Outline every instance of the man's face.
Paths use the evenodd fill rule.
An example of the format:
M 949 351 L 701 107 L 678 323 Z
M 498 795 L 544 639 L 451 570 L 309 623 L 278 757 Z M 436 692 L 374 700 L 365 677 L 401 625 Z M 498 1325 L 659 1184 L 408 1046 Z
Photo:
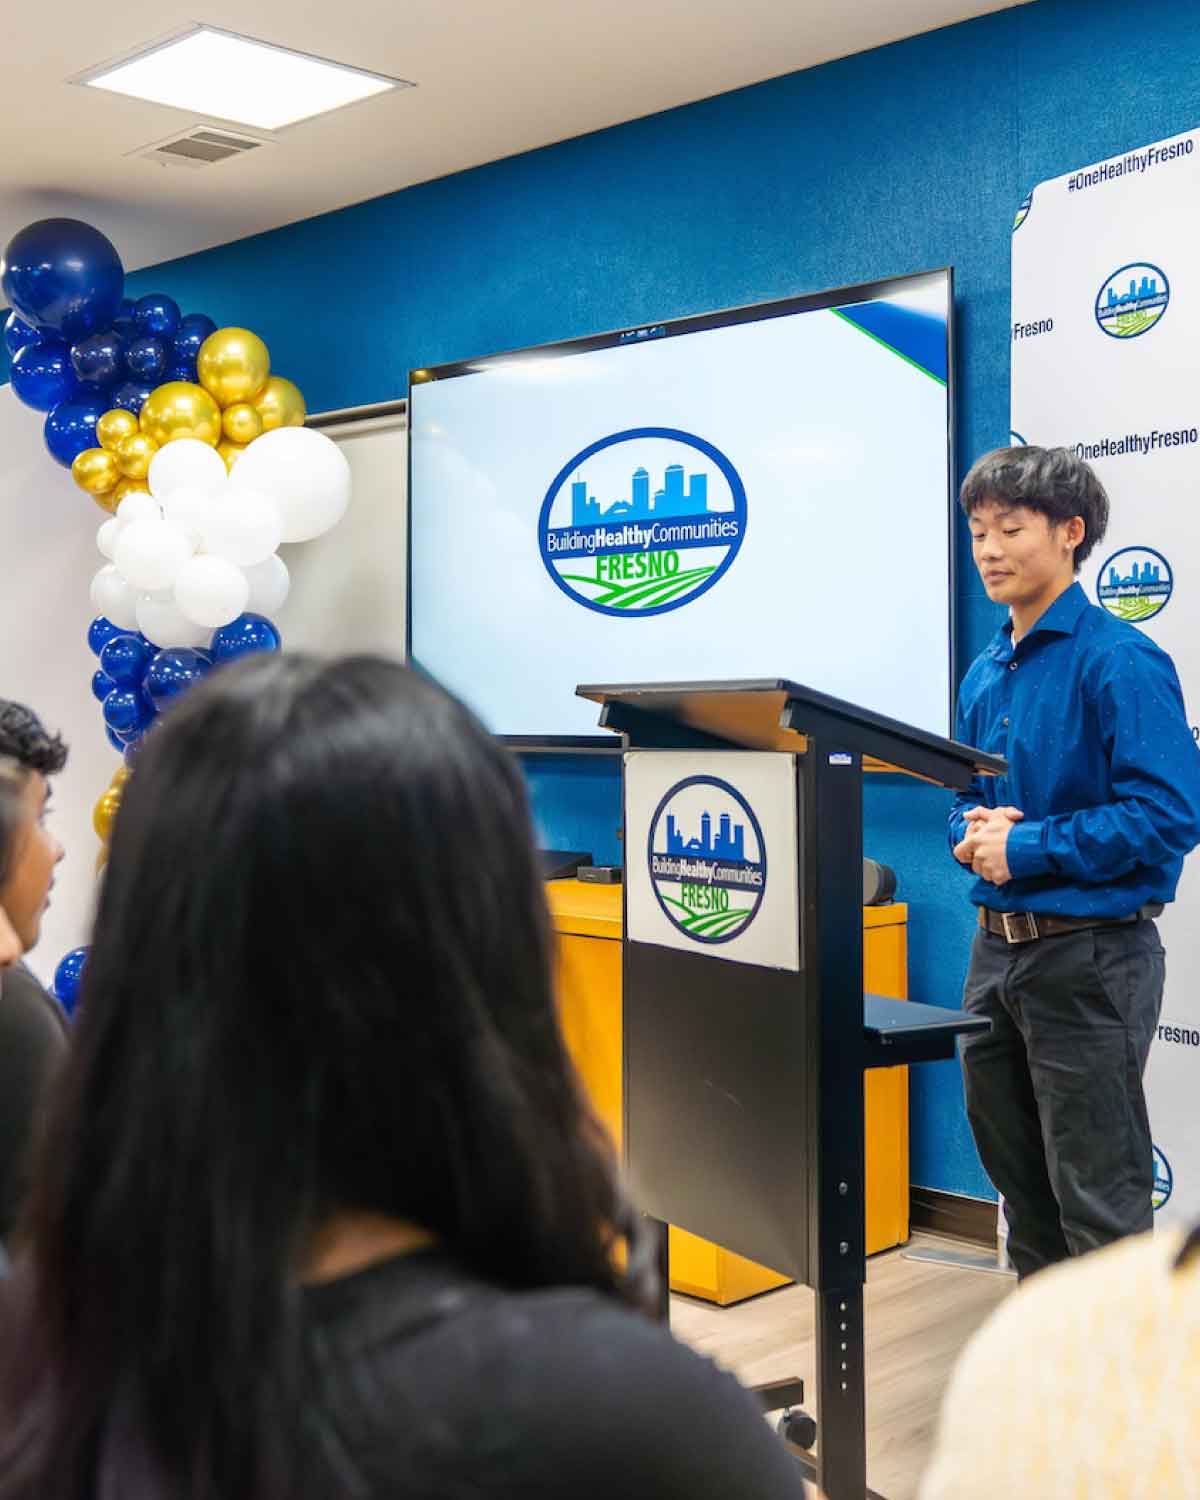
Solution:
M 47 779 L 35 770 L 26 776 L 21 793 L 22 815 L 16 831 L 8 876 L 0 889 L 0 905 L 24 950 L 28 951 L 36 944 L 54 875 L 55 868 L 65 851 L 46 826 L 47 805 L 50 793 Z
M 984 501 L 969 516 L 973 557 L 990 600 L 1010 606 L 1040 601 L 1073 575 L 1074 544 L 1082 537 L 1083 522 L 1079 519 L 1053 525 L 1043 513 L 1021 506 L 1004 507 L 993 501 Z

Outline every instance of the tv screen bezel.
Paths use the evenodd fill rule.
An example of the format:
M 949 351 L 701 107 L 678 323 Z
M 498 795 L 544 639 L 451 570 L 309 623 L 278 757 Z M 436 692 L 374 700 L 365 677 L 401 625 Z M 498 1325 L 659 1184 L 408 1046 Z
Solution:
M 948 687 L 948 734 L 953 732 L 957 687 L 957 615 L 955 499 L 956 458 L 955 443 L 956 385 L 954 355 L 955 288 L 953 267 L 948 265 L 855 284 L 608 331 L 409 370 L 407 392 L 408 439 L 406 459 L 406 541 L 405 660 L 412 664 L 413 448 L 412 394 L 414 386 L 485 373 L 491 367 L 527 360 L 566 357 L 608 348 L 638 347 L 646 343 L 728 326 L 879 300 L 936 275 L 945 277 L 947 294 L 946 341 L 946 501 L 949 598 L 947 608 L 949 678 Z M 498 740 L 522 753 L 618 754 L 622 746 L 616 735 L 497 734 Z M 764 660 L 765 672 L 786 665 Z

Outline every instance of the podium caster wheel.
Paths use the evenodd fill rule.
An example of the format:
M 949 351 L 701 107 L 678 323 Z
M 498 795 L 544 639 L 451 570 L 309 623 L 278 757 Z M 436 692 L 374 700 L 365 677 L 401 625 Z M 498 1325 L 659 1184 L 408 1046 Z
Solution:
M 817 1438 L 817 1425 L 814 1419 L 800 1408 L 789 1408 L 782 1413 L 778 1419 L 776 1426 L 777 1433 L 788 1443 L 806 1450 L 811 1449 Z

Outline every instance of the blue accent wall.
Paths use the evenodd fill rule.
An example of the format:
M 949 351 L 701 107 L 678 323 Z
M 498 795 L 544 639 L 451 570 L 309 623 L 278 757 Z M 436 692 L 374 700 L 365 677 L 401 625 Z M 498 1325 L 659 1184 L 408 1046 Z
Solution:
M 1123 0 L 1042 1 L 424 185 L 138 274 L 130 279 L 133 295 L 160 289 L 226 323 L 246 323 L 268 339 L 275 369 L 297 381 L 316 410 L 403 396 L 407 368 L 948 264 L 958 277 L 957 407 L 959 467 L 1008 436 L 1010 225 L 1021 198 L 1036 181 L 1200 123 L 1200 16 L 1192 0 L 1165 0 L 1125 47 L 1131 12 Z M 896 778 L 874 777 L 867 796 L 867 851 L 895 866 L 911 909 L 910 986 L 914 999 L 953 1004 L 959 993 L 972 929 L 963 883 L 942 843 L 946 794 Z M 527 761 L 537 821 L 546 843 L 617 857 L 618 782 L 608 762 L 538 756 Z M 965 1122 L 957 1064 L 913 1070 L 912 1175 L 921 1184 L 966 1194 L 990 1194 Z M 975 578 L 960 528 L 958 581 L 959 661 L 964 668 L 999 622 Z M 788 650 L 763 644 L 763 671 L 787 670 Z

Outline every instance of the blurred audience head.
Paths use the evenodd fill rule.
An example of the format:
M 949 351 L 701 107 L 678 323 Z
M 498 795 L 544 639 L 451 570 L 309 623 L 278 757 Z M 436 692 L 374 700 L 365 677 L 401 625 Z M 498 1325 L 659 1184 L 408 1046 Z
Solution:
M 172 1497 L 292 1496 L 320 1483 L 320 1462 L 295 1472 L 305 1424 L 298 1388 L 298 1290 L 314 1238 L 341 1213 L 368 1212 L 418 1224 L 467 1267 L 501 1286 L 583 1285 L 638 1301 L 642 1274 L 619 1268 L 618 1244 L 633 1234 L 605 1137 L 585 1105 L 556 1024 L 551 938 L 521 774 L 514 760 L 457 701 L 416 673 L 378 658 L 317 659 L 262 655 L 216 672 L 172 709 L 142 750 L 116 820 L 69 1064 L 52 1109 L 15 1273 L 21 1354 L 0 1390 L 0 1496 L 92 1496 L 96 1451 L 108 1453 L 104 1482 L 148 1493 L 120 1454 L 137 1449 Z M 134 1441 L 105 1447 L 115 1424 Z

